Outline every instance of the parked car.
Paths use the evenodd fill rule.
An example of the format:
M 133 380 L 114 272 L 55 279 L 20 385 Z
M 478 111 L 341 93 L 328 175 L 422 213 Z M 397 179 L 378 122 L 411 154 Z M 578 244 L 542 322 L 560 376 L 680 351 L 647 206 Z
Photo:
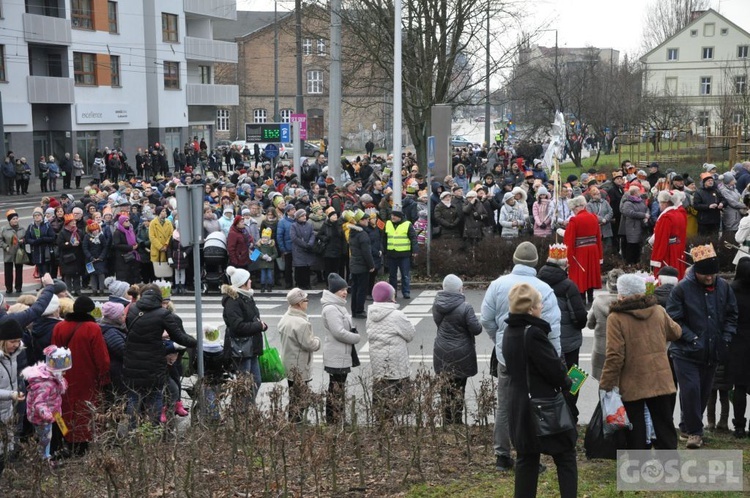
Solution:
M 473 142 L 469 140 L 462 136 L 456 135 L 452 136 L 451 137 L 451 146 L 454 147 L 471 147 L 473 143 Z
M 310 142 L 305 141 L 303 149 L 303 157 L 317 157 L 320 153 L 318 146 Z M 288 159 L 293 157 L 294 153 L 294 143 L 283 143 L 284 149 L 283 154 L 280 150 L 280 156 L 284 159 Z
M 218 150 L 223 153 L 231 147 L 232 143 L 232 141 L 228 140 L 220 140 L 216 142 L 215 147 Z
M 480 123 L 481 121 L 481 123 L 485 122 L 485 116 L 483 115 L 479 115 L 481 116 L 476 117 L 475 122 Z

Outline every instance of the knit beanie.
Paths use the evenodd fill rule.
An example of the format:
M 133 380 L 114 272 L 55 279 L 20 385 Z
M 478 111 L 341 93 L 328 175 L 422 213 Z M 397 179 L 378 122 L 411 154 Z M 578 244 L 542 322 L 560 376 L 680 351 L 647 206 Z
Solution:
M 0 341 L 4 341 L 21 339 L 23 336 L 23 329 L 19 323 L 15 320 L 11 318 L 6 316 L 0 322 Z
M 537 248 L 531 242 L 525 241 L 517 246 L 513 256 L 513 260 L 514 264 L 520 264 L 532 267 L 536 266 L 538 262 L 538 255 Z
M 286 297 L 289 305 L 295 305 L 303 301 L 308 298 L 308 294 L 301 289 L 295 287 L 288 292 Z
M 338 292 L 342 289 L 348 288 L 347 282 L 341 276 L 336 273 L 331 273 L 328 277 L 328 288 L 329 292 L 334 293 Z
M 646 288 L 645 280 L 639 276 L 632 274 L 624 274 L 617 279 L 617 290 L 619 295 L 624 297 L 639 294 L 645 294 Z
M 228 266 L 226 272 L 229 277 L 230 277 L 231 285 L 236 288 L 239 288 L 245 285 L 250 278 L 250 273 L 244 269 Z
M 463 283 L 461 279 L 457 276 L 453 274 L 448 274 L 444 279 L 442 283 L 442 287 L 444 291 L 449 292 L 455 293 L 459 293 L 463 287 Z
M 13 209 L 9 209 L 6 213 L 6 217 L 9 222 L 14 218 L 18 217 L 17 211 Z
M 118 281 L 115 277 L 107 277 L 104 282 L 110 292 L 110 296 L 115 297 L 123 298 L 127 299 L 127 292 L 130 286 L 127 282 L 122 281 Z
M 119 322 L 124 312 L 124 306 L 122 303 L 112 302 L 105 302 L 102 306 L 101 310 L 102 312 L 102 317 L 110 321 L 115 322 Z
M 518 314 L 528 313 L 531 308 L 537 303 L 541 301 L 541 294 L 533 287 L 526 283 L 520 283 L 512 287 L 508 295 L 509 301 L 509 311 L 512 313 L 520 313 Z
M 307 215 L 306 211 L 303 209 L 298 209 L 300 210 L 296 210 L 294 214 L 294 219 L 297 220 Z
M 96 308 L 95 304 L 92 299 L 87 296 L 79 296 L 74 303 L 73 309 L 74 313 L 90 313 Z
M 42 314 L 42 316 L 50 316 L 56 312 L 60 307 L 60 301 L 57 295 L 53 294 L 51 299 L 49 303 Z
M 238 215 L 236 215 L 232 223 L 232 226 L 237 226 L 240 222 L 244 221 L 244 218 L 242 216 Z
M 63 292 L 67 292 L 68 288 L 64 281 L 59 279 L 55 279 L 53 282 L 53 293 L 57 295 Z
M 272 229 L 267 227 L 262 230 L 261 235 L 263 237 L 271 238 L 272 236 Z
M 679 274 L 677 269 L 673 267 L 669 266 L 664 266 L 659 270 L 658 277 L 659 282 L 663 285 L 677 285 L 678 281 Z
M 728 185 L 733 181 L 735 180 L 735 176 L 731 172 L 727 172 L 722 175 L 723 184 Z
M 387 282 L 383 281 L 379 281 L 373 286 L 372 293 L 373 301 L 378 303 L 387 302 L 392 302 L 395 296 L 395 289 Z
M 617 280 L 625 273 L 620 269 L 613 269 L 608 272 L 606 286 L 607 284 L 607 290 L 611 293 L 617 293 Z

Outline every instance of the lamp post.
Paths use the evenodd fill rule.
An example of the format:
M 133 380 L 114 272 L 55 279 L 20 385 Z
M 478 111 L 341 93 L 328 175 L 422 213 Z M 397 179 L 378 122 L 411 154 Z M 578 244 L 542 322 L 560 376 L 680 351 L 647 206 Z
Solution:
M 394 74 L 393 79 L 394 83 L 393 98 L 393 167 L 392 169 L 393 209 L 400 211 L 402 199 L 402 186 L 401 171 L 402 161 L 401 157 L 402 141 L 402 29 L 402 0 L 395 0 L 394 11 L 395 9 L 394 36 Z

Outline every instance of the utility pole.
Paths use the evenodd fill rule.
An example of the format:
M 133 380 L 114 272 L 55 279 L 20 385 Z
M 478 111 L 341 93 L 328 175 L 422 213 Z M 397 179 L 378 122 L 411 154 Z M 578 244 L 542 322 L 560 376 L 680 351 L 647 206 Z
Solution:
M 277 0 L 275 0 L 274 3 L 274 105 L 273 122 L 280 122 L 279 109 L 278 66 L 278 47 L 279 39 L 277 9 Z
M 491 112 L 490 95 L 490 63 L 491 59 L 490 48 L 490 3 L 488 0 L 487 5 L 486 39 L 486 51 L 485 94 L 486 98 L 485 107 L 485 138 L 484 140 L 487 147 L 489 147 L 491 143 L 491 120 L 490 116 Z
M 393 210 L 401 211 L 402 199 L 402 181 L 401 174 L 402 160 L 401 156 L 402 148 L 402 40 L 402 0 L 395 0 L 394 45 L 394 68 L 393 123 L 393 169 L 392 167 Z
M 295 105 L 297 113 L 304 113 L 303 89 L 302 52 L 302 23 L 301 8 L 302 10 L 301 0 L 295 0 L 296 38 L 296 50 L 297 54 L 296 65 L 296 69 L 297 87 Z
M 341 0 L 330 0 L 331 14 L 331 48 L 329 102 L 329 124 L 328 135 L 329 139 L 328 152 L 329 156 L 328 167 L 329 174 L 336 182 L 340 177 L 341 164 L 340 160 L 341 134 L 341 110 L 342 88 L 341 53 L 341 19 L 340 14 Z

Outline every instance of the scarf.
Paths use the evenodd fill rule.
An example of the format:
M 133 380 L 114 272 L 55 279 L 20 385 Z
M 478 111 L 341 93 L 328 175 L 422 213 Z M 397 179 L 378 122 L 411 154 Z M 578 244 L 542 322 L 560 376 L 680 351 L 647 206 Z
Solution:
M 77 245 L 77 242 L 80 241 L 77 225 L 76 225 L 72 228 L 69 227 L 69 224 L 65 224 L 67 225 L 64 225 L 64 229 L 70 232 L 71 232 L 70 241 L 71 245 Z
M 119 221 L 116 224 L 117 230 L 121 232 L 125 235 L 127 244 L 132 247 L 137 243 L 135 234 L 132 228 L 132 226 L 128 228 L 123 227 Z M 137 261 L 141 261 L 140 254 L 136 251 L 132 251 L 135 256 Z
M 254 290 L 252 288 L 248 289 L 245 289 L 235 288 L 239 294 L 245 295 L 247 297 L 252 298 L 254 294 Z
M 548 220 L 549 216 L 549 208 L 551 201 L 548 199 L 541 199 L 537 201 L 538 209 L 538 216 L 542 223 L 544 223 Z

